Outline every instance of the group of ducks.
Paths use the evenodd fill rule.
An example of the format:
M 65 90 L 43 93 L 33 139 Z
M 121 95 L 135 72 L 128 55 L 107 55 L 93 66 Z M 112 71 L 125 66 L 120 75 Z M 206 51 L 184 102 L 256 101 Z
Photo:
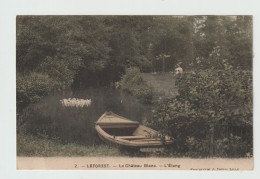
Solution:
M 92 102 L 91 99 L 83 99 L 71 98 L 73 99 L 69 98 L 68 99 L 64 99 L 60 100 L 60 101 L 62 105 L 62 106 L 67 107 L 81 107 L 81 108 L 85 106 L 87 107 L 91 105 Z

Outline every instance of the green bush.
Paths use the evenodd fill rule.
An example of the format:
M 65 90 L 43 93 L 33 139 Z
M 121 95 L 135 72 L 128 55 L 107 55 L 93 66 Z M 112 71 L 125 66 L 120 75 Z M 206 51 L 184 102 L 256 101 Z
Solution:
M 72 83 L 76 73 L 77 73 L 78 69 L 81 65 L 81 61 L 80 59 L 66 60 L 68 61 L 59 58 L 57 57 L 50 57 L 48 56 L 44 59 L 43 59 L 37 69 L 37 71 L 41 73 L 48 74 L 48 76 L 56 81 L 58 81 L 60 86 L 63 90 L 71 86 Z M 74 65 L 73 63 L 72 61 L 74 61 Z
M 17 73 L 17 82 L 16 86 L 17 90 L 17 106 L 19 111 L 28 105 L 32 103 L 38 102 L 41 98 L 55 92 L 65 90 L 70 87 L 77 72 L 77 70 L 81 64 L 81 60 L 77 59 L 72 60 L 68 61 L 63 60 L 57 57 L 51 57 L 47 56 L 39 62 L 39 66 L 35 67 L 34 70 L 35 72 L 26 73 L 25 75 L 20 74 L 22 73 Z
M 135 67 L 133 67 L 126 69 L 125 75 L 123 75 L 120 81 L 116 84 L 118 88 L 119 88 L 127 92 L 128 92 L 139 99 L 140 100 L 145 103 L 151 103 L 153 95 L 152 92 L 151 88 L 147 85 L 143 79 L 142 80 L 141 74 L 139 69 Z
M 224 63 L 225 69 L 221 70 L 208 69 L 194 72 L 185 72 L 179 84 L 179 96 L 173 99 L 164 102 L 157 107 L 154 112 L 154 119 L 150 121 L 150 124 L 155 127 L 163 133 L 175 138 L 175 144 L 173 144 L 173 149 L 184 154 L 194 156 L 204 156 L 206 151 L 207 156 L 209 153 L 209 148 L 205 147 L 209 141 L 214 125 L 234 125 L 252 128 L 253 109 L 252 94 L 252 73 L 249 71 L 234 70 L 230 65 Z M 227 146 L 234 149 L 232 149 L 236 156 L 245 156 L 245 153 L 252 151 L 252 134 L 243 145 L 251 146 L 247 148 L 248 151 L 243 150 L 244 154 L 237 152 L 241 147 L 237 146 Z M 214 153 L 219 156 L 228 156 L 233 157 L 232 152 L 227 152 L 224 145 L 218 145 L 218 150 L 225 152 Z M 229 139 L 230 141 L 234 141 L 233 139 Z M 240 141 L 237 145 L 241 145 Z
M 252 147 L 248 141 L 243 141 L 241 137 L 237 136 L 231 134 L 228 138 L 218 139 L 215 142 L 215 147 L 214 145 L 215 151 L 215 156 L 220 157 L 246 157 L 247 153 L 252 153 L 252 151 L 250 150 Z
M 186 141 L 184 143 L 187 148 L 187 151 L 185 153 L 186 156 L 193 157 L 208 157 L 209 143 L 210 142 L 206 139 L 203 139 L 197 137 L 197 136 L 195 137 L 187 137 Z
M 38 73 L 32 73 L 28 75 L 24 76 L 18 73 L 17 75 L 16 82 L 17 107 L 21 110 L 22 109 L 28 105 L 32 103 L 38 102 L 42 97 L 48 95 L 53 92 L 58 91 L 59 91 L 61 87 L 59 82 L 56 81 L 51 78 L 46 74 Z

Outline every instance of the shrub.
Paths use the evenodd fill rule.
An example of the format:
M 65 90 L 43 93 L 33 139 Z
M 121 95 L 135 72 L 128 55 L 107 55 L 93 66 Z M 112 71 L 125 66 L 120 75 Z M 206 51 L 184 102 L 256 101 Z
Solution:
M 152 91 L 150 88 L 145 82 L 142 78 L 141 74 L 139 69 L 135 67 L 133 67 L 126 69 L 126 71 L 125 75 L 123 75 L 121 79 L 117 84 L 117 87 L 127 92 L 128 92 L 139 99 L 140 100 L 145 103 L 151 103 L 153 94 L 152 95 Z
M 68 60 L 68 61 L 61 59 L 57 57 L 51 57 L 47 56 L 46 58 L 42 60 L 40 64 L 36 70 L 41 73 L 48 74 L 49 77 L 60 83 L 60 86 L 63 90 L 71 86 L 72 83 L 76 73 L 77 73 L 78 69 L 81 65 L 81 60 L 79 59 Z
M 175 138 L 174 150 L 177 150 L 182 153 L 200 156 L 204 156 L 206 151 L 209 155 L 209 148 L 205 147 L 209 141 L 214 126 L 220 124 L 231 125 L 248 126 L 252 128 L 253 107 L 252 100 L 252 73 L 249 71 L 234 70 L 230 65 L 224 63 L 225 69 L 221 70 L 208 69 L 203 71 L 198 71 L 184 74 L 182 79 L 179 84 L 179 96 L 173 99 L 164 102 L 157 107 L 154 112 L 154 119 L 150 121 L 150 124 L 159 129 L 162 133 L 167 134 Z M 244 156 L 246 152 L 251 152 L 252 148 L 248 147 L 247 151 L 243 150 L 244 155 L 238 152 L 233 152 L 240 150 L 241 147 L 235 145 L 232 150 L 229 148 L 232 152 L 227 152 L 222 138 L 217 149 L 225 152 L 215 153 L 219 156 L 235 156 L 230 154 L 232 153 L 238 156 Z M 242 141 L 237 144 L 252 146 L 252 134 L 244 144 Z M 229 139 L 230 141 L 234 141 L 236 139 Z
M 71 86 L 71 85 L 79 67 L 81 66 L 81 60 L 77 59 L 66 61 L 61 59 L 57 57 L 51 57 L 47 56 L 47 57 L 43 59 L 40 63 L 38 67 L 33 70 L 38 72 L 33 72 L 23 75 L 17 72 L 17 86 L 16 84 L 17 92 L 17 106 L 19 111 L 23 108 L 32 103 L 38 102 L 41 98 L 57 91 L 64 90 Z
M 229 138 L 217 139 L 215 142 L 215 147 L 214 145 L 215 151 L 215 156 L 220 157 L 245 157 L 247 152 L 251 152 L 250 153 L 253 151 L 247 151 L 247 148 L 251 149 L 249 148 L 251 147 L 246 145 L 248 145 L 247 141 L 243 141 L 241 138 L 241 137 L 230 134 Z
M 32 73 L 23 77 L 21 74 L 17 74 L 16 82 L 16 86 L 17 104 L 18 109 L 21 109 L 32 103 L 38 102 L 42 97 L 48 95 L 53 92 L 58 91 L 59 91 L 61 86 L 60 86 L 59 82 L 56 81 L 51 78 L 46 74 L 38 73 Z

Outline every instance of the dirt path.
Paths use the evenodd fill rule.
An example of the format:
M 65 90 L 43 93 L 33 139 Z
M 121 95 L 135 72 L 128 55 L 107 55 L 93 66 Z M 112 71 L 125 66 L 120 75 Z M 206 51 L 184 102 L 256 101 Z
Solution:
M 147 170 L 230 170 L 253 170 L 253 158 L 245 159 L 206 159 L 201 159 L 179 158 L 137 158 L 115 157 L 45 157 L 47 158 L 39 157 L 17 157 L 17 169 L 53 169 L 57 170 L 64 169 L 89 170 Z

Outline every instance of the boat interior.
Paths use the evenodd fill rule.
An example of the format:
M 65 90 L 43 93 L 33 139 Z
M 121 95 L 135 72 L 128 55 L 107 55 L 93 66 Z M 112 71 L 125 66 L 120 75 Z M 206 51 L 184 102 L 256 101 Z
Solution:
M 110 135 L 115 136 L 134 136 L 134 134 L 133 134 L 136 129 L 137 128 L 103 128 L 104 131 Z
M 142 125 L 136 124 L 135 125 L 131 124 L 119 124 L 115 125 L 111 125 L 107 126 L 103 125 L 101 128 L 109 135 L 114 136 L 121 139 L 128 140 L 145 140 L 158 137 L 158 133 Z
M 155 131 L 143 125 L 139 124 L 139 122 L 135 121 L 131 121 L 116 115 L 112 113 L 106 113 L 107 114 L 97 122 L 97 124 L 107 135 L 121 139 L 130 141 L 135 140 L 135 141 L 144 140 L 151 140 L 153 137 L 153 140 L 157 139 L 158 141 L 158 132 Z

